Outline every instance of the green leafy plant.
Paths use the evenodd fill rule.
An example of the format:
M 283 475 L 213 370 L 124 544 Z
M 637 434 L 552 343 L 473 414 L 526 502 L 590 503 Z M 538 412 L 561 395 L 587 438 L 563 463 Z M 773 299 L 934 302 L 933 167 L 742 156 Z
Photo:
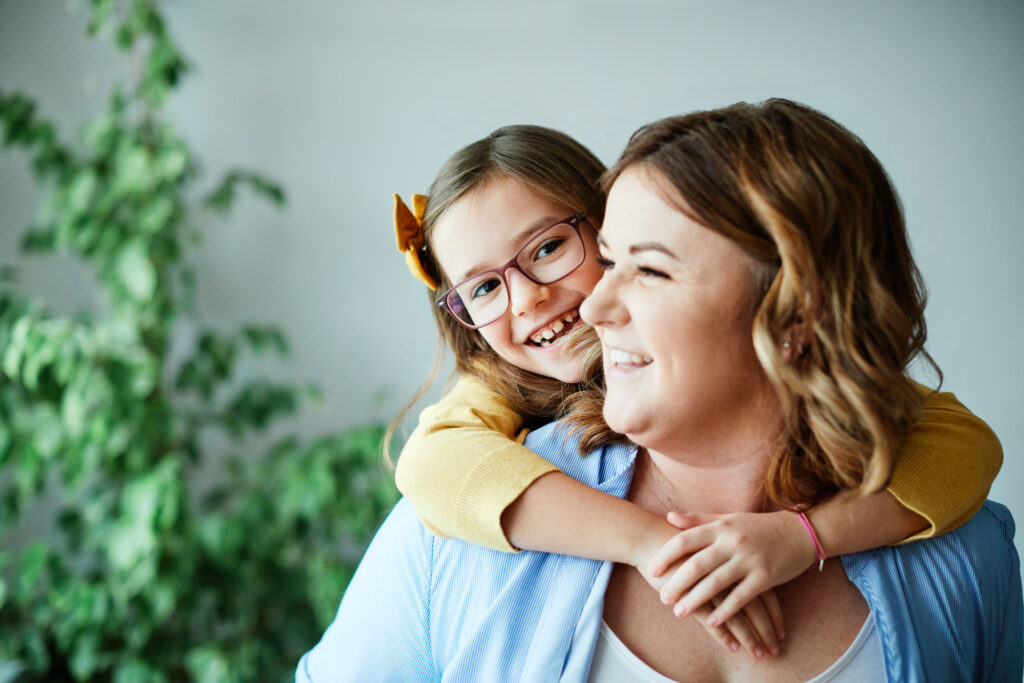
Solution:
M 266 428 L 303 409 L 317 394 L 312 387 L 240 377 L 239 361 L 252 355 L 288 353 L 287 339 L 274 327 L 251 325 L 229 331 L 202 328 L 194 314 L 195 276 L 188 259 L 202 218 L 229 211 L 239 189 L 251 191 L 277 205 L 284 203 L 283 189 L 261 175 L 240 169 L 229 173 L 197 202 L 198 160 L 163 112 L 165 104 L 189 69 L 152 0 L 90 0 L 88 33 L 113 36 L 135 75 L 134 82 L 114 88 L 105 111 L 83 127 L 79 140 L 68 144 L 25 94 L 0 90 L 0 125 L 4 147 L 27 155 L 42 191 L 40 208 L 22 243 L 26 254 L 69 253 L 87 265 L 102 301 L 98 311 L 71 317 L 52 314 L 44 303 L 19 290 L 10 268 L 0 271 L 0 538 L 57 500 L 57 526 L 46 536 L 0 552 L 0 661 L 16 669 L 19 680 L 214 681 L 289 679 L 300 654 L 314 644 L 330 620 L 366 542 L 398 495 L 378 456 L 383 429 L 375 425 L 309 440 L 286 435 L 256 457 L 253 444 L 267 441 Z M 223 463 L 223 473 L 197 488 L 197 470 Z

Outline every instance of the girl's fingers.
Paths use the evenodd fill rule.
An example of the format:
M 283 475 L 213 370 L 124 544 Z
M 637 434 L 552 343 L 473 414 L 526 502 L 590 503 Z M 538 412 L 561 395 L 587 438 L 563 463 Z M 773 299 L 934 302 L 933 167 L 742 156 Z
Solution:
M 739 581 L 714 610 L 710 617 L 712 623 L 722 623 L 731 618 L 748 604 L 757 598 L 761 593 L 769 588 L 756 574 L 749 574 L 745 577 L 736 575 L 733 582 Z M 695 589 L 679 603 L 687 602 L 692 599 L 697 600 L 698 596 Z M 723 593 L 720 589 L 714 596 Z M 781 611 L 778 616 L 781 621 Z
M 692 556 L 671 574 L 662 586 L 660 592 L 661 599 L 664 604 L 674 604 L 679 601 L 680 597 L 698 581 L 707 581 L 707 575 L 715 571 L 731 558 L 726 554 L 712 546 L 703 549 Z M 703 600 L 688 602 L 686 611 L 677 614 L 684 616 L 699 605 L 705 602 L 730 584 L 725 583 L 718 591 L 704 594 Z
M 778 641 L 785 639 L 785 630 L 781 606 L 776 594 L 771 588 L 761 593 L 760 598 L 770 616 Z
M 656 577 L 660 576 L 671 566 L 687 555 L 695 552 L 711 544 L 715 539 L 715 535 L 712 530 L 702 527 L 697 527 L 676 534 L 657 551 L 652 556 L 648 564 L 648 573 Z
M 758 634 L 748 617 L 748 613 L 741 613 L 725 623 L 724 625 L 741 646 L 756 658 L 760 658 L 767 651 Z M 716 628 L 707 623 L 705 617 L 704 622 L 707 628 Z
M 725 623 L 730 624 L 744 617 L 751 623 L 758 639 L 765 648 L 761 649 L 757 644 L 752 652 L 758 658 L 764 654 L 770 653 L 773 657 L 779 655 L 779 647 L 772 621 L 764 605 L 758 598 L 745 605 L 742 613 Z
M 684 596 L 682 591 L 678 595 L 674 610 L 677 616 L 685 616 L 695 611 L 697 607 L 709 602 L 714 598 L 721 595 L 732 585 L 744 578 L 736 562 L 732 561 L 725 555 L 720 553 L 716 556 L 710 556 L 706 562 L 701 558 L 695 557 L 690 559 L 699 559 L 703 566 L 709 566 L 713 560 L 723 562 L 704 577 L 697 577 L 697 583 L 691 587 Z M 666 588 L 675 588 L 674 584 L 670 586 L 662 586 L 663 596 Z M 717 619 L 715 624 L 724 623 L 728 619 Z M 681 567 L 679 571 L 684 571 L 686 567 Z M 671 601 L 665 604 L 672 604 Z
M 695 614 L 702 624 L 715 639 L 730 651 L 735 652 L 741 647 L 740 643 L 726 627 L 722 626 L 710 626 L 706 620 L 711 611 L 710 606 L 706 606 L 699 609 Z
M 728 595 L 717 605 L 709 617 L 710 624 L 720 624 L 730 619 L 747 606 L 756 602 L 761 602 L 769 618 L 776 642 L 785 639 L 785 630 L 781 607 L 777 597 L 773 590 L 763 588 L 762 583 L 749 576 L 730 591 Z
M 698 513 L 683 513 L 675 511 L 671 511 L 667 513 L 667 519 L 669 523 L 681 529 L 689 529 L 713 521 L 715 515 L 705 515 Z

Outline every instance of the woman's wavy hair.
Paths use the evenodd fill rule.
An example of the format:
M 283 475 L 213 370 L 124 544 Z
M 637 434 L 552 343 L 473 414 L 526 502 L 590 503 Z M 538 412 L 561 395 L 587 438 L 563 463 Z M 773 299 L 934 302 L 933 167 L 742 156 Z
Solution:
M 661 173 L 685 200 L 690 217 L 735 242 L 762 267 L 755 268 L 753 342 L 757 357 L 779 398 L 789 434 L 772 457 L 765 488 L 773 502 L 784 507 L 812 505 L 840 489 L 873 492 L 888 484 L 898 445 L 919 413 L 922 397 L 904 371 L 918 353 L 939 370 L 923 347 L 926 336 L 924 283 L 911 255 L 901 204 L 882 165 L 857 136 L 821 112 L 788 100 L 772 99 L 760 104 L 743 104 L 664 119 L 640 128 L 601 182 L 606 190 L 625 169 L 638 166 Z M 783 342 L 803 345 L 788 363 L 783 354 Z
M 452 204 L 465 195 L 498 178 L 513 178 L 538 194 L 584 215 L 595 230 L 599 229 L 604 214 L 605 194 L 599 180 L 607 167 L 584 146 L 564 133 L 540 126 L 514 125 L 501 128 L 458 151 L 444 163 L 429 189 L 423 229 L 427 246 L 420 256 L 424 268 L 439 284 L 438 292 L 428 292 L 428 301 L 443 341 L 429 377 L 417 394 L 390 425 L 386 439 L 387 445 L 396 426 L 436 380 L 442 363 L 444 344 L 454 352 L 456 372 L 480 379 L 506 398 L 524 415 L 528 425 L 551 420 L 563 412 L 562 402 L 574 395 L 579 387 L 515 367 L 496 354 L 478 331 L 464 328 L 434 302 L 437 294 L 453 286 L 441 268 L 431 247 L 432 233 L 439 219 Z M 592 328 L 587 327 L 574 335 L 574 345 L 581 352 L 600 347 Z M 483 224 L 481 230 L 493 229 Z

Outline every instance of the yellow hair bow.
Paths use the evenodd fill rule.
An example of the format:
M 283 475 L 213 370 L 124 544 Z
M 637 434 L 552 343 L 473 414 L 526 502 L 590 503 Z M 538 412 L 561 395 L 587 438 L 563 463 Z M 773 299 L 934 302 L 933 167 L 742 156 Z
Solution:
M 394 220 L 398 250 L 404 253 L 408 267 L 413 276 L 424 283 L 432 290 L 436 290 L 439 286 L 435 279 L 428 274 L 424 268 L 420 258 L 420 253 L 425 245 L 422 227 L 422 220 L 426 207 L 427 197 L 420 194 L 412 195 L 412 210 L 405 204 L 398 194 L 394 194 Z

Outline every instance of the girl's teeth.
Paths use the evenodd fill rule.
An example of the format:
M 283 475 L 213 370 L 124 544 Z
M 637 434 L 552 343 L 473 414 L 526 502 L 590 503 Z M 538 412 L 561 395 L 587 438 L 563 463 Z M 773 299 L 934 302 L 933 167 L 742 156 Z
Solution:
M 562 320 L 555 321 L 550 327 L 540 331 L 530 338 L 535 344 L 542 346 L 548 346 L 553 338 L 562 332 L 578 318 L 578 310 L 574 309 L 566 314 Z

